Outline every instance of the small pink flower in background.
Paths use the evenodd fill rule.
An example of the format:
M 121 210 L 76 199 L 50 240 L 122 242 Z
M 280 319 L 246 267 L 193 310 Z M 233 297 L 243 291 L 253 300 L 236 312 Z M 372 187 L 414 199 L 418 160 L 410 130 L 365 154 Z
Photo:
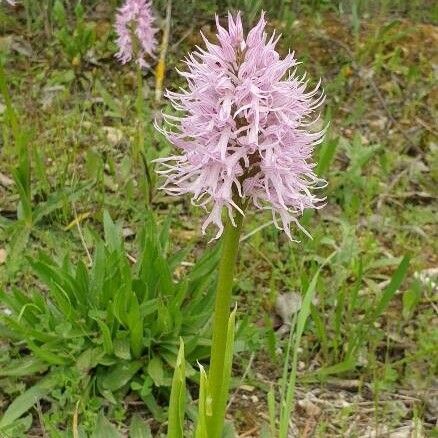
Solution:
M 154 26 L 154 17 L 152 11 L 152 5 L 150 0 L 126 0 L 124 4 L 118 10 L 115 27 L 118 37 L 116 42 L 118 46 L 119 50 L 115 56 L 124 64 L 130 61 L 135 57 L 140 66 L 145 67 L 149 66 L 145 59 L 146 56 L 153 57 L 157 44 L 155 36 L 157 30 Z M 138 40 L 133 42 L 133 37 Z
M 275 224 L 291 238 L 290 223 L 298 224 L 297 217 L 307 208 L 321 208 L 324 200 L 315 196 L 310 190 L 322 187 L 326 183 L 315 175 L 312 154 L 314 146 L 322 142 L 324 131 L 315 131 L 312 126 L 318 119 L 313 113 L 324 101 L 323 93 L 318 91 L 319 85 L 307 93 L 305 76 L 299 78 L 293 69 L 298 63 L 291 52 L 283 60 L 275 49 L 279 36 L 268 37 L 265 31 L 265 20 L 263 12 L 260 20 L 245 38 L 240 13 L 234 18 L 228 14 L 228 29 L 222 27 L 217 18 L 218 44 L 211 43 L 203 36 L 206 48 L 200 48 L 185 59 L 188 71 L 180 73 L 188 82 L 188 91 L 165 93 L 180 115 L 164 115 L 167 127 L 159 129 L 178 150 L 180 154 L 157 160 L 161 165 L 160 173 L 167 177 L 163 187 L 170 195 L 192 194 L 192 202 L 210 211 L 203 225 L 203 233 L 208 225 L 214 224 L 218 227 L 217 239 L 224 229 L 221 214 L 224 206 L 227 210 L 232 222 L 236 214 L 244 214 L 236 201 L 243 197 L 257 208 L 271 210 Z
M 5 0 L 9 5 L 14 6 L 16 5 L 16 0 Z M 1 2 L 1 0 L 0 0 L 0 4 Z

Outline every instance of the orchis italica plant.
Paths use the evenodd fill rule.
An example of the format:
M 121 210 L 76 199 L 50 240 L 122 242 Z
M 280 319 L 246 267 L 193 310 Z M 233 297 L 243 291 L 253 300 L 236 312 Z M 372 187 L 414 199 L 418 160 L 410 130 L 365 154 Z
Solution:
M 151 202 L 152 194 L 152 180 L 147 161 L 143 152 L 144 142 L 144 126 L 143 122 L 144 112 L 143 82 L 142 69 L 149 67 L 146 57 L 154 58 L 157 44 L 156 35 L 157 29 L 154 25 L 155 19 L 152 12 L 152 4 L 150 0 L 126 0 L 122 7 L 118 9 L 116 20 L 115 29 L 118 36 L 116 42 L 119 50 L 115 55 L 123 65 L 124 64 L 134 59 L 137 66 L 137 95 L 136 106 L 138 117 L 138 137 L 134 154 L 135 159 L 142 153 L 145 173 L 148 188 L 149 202 Z
M 163 187 L 170 195 L 192 194 L 192 202 L 208 210 L 208 215 L 202 227 L 203 233 L 211 223 L 217 227 L 216 239 L 222 236 L 222 254 L 220 264 L 214 318 L 210 368 L 208 379 L 209 389 L 212 399 L 211 414 L 207 420 L 208 438 L 220 437 L 223 426 L 226 402 L 223 396 L 223 386 L 227 379 L 224 375 L 224 359 L 231 301 L 231 291 L 243 218 L 250 205 L 261 210 L 271 210 L 275 224 L 292 240 L 291 224 L 299 225 L 297 218 L 307 208 L 322 208 L 324 199 L 314 195 L 311 190 L 323 187 L 325 183 L 314 174 L 313 148 L 322 141 L 324 132 L 312 128 L 318 118 L 314 116 L 315 110 L 325 101 L 318 85 L 308 92 L 305 76 L 297 77 L 295 69 L 298 63 L 292 52 L 281 58 L 275 47 L 280 38 L 274 34 L 269 37 L 265 31 L 266 22 L 263 12 L 258 23 L 245 37 L 240 14 L 228 16 L 228 29 L 221 26 L 217 17 L 217 44 L 212 43 L 203 36 L 206 47 L 198 49 L 186 58 L 187 71 L 180 73 L 188 82 L 188 89 L 181 92 L 166 91 L 178 115 L 164 115 L 168 127 L 159 128 L 180 153 L 158 160 L 162 166 L 159 172 L 167 177 Z M 223 219 L 223 209 L 227 213 Z
M 134 59 L 142 67 L 147 67 L 150 65 L 145 61 L 146 56 L 154 57 L 157 44 L 155 35 L 157 30 L 154 26 L 155 20 L 152 11 L 151 0 L 126 0 L 122 7 L 118 11 L 115 27 L 118 37 L 116 42 L 119 50 L 115 56 L 124 64 Z

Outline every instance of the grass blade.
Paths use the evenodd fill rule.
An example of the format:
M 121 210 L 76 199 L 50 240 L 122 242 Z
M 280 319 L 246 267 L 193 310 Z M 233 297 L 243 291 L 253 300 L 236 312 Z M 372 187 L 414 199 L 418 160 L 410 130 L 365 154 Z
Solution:
M 410 258 L 407 256 L 405 256 L 400 263 L 398 267 L 392 276 L 390 282 L 383 291 L 382 295 L 380 299 L 371 316 L 371 323 L 373 323 L 386 309 L 390 301 L 394 295 L 400 287 L 406 275 L 409 264 Z
M 197 425 L 196 429 L 195 438 L 208 438 L 207 429 L 207 416 L 211 416 L 211 397 L 209 391 L 208 377 L 203 366 L 199 363 L 200 371 L 200 387 L 198 405 L 198 412 Z
M 184 417 L 186 398 L 185 373 L 185 366 L 184 343 L 181 337 L 180 340 L 180 346 L 172 382 L 171 395 L 169 404 L 168 427 L 167 438 L 183 438 L 184 434 L 183 428 L 184 426 Z

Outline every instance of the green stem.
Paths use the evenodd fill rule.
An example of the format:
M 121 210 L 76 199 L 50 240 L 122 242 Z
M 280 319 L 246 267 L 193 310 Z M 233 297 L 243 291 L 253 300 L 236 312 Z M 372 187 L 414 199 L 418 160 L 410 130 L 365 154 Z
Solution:
M 144 126 L 143 119 L 144 115 L 143 110 L 144 109 L 143 102 L 143 80 L 141 68 L 137 63 L 137 69 L 136 73 L 137 79 L 137 88 L 136 105 L 135 103 L 137 114 L 138 132 L 138 136 L 137 140 L 136 149 L 134 152 L 134 157 L 137 162 L 139 156 L 143 149 L 144 145 Z
M 144 122 L 144 108 L 143 85 L 143 79 L 141 67 L 137 64 L 137 88 L 136 105 L 138 124 L 137 140 L 133 154 L 133 159 L 134 163 L 138 162 L 139 156 L 142 159 L 144 167 L 145 183 L 146 183 L 147 203 L 150 204 L 152 200 L 152 180 L 148 162 L 147 161 L 146 152 L 144 148 L 145 141 L 144 130 L 145 129 Z
M 222 242 L 222 252 L 219 267 L 218 281 L 216 293 L 210 366 L 209 377 L 209 387 L 212 400 L 212 415 L 207 420 L 208 438 L 220 438 L 222 433 L 224 422 L 227 400 L 228 388 L 224 388 L 224 381 L 228 380 L 224 374 L 224 362 L 226 346 L 228 325 L 232 295 L 233 278 L 238 254 L 239 241 L 242 228 L 243 217 L 241 214 L 237 214 L 235 220 L 236 224 L 235 228 L 227 217 Z

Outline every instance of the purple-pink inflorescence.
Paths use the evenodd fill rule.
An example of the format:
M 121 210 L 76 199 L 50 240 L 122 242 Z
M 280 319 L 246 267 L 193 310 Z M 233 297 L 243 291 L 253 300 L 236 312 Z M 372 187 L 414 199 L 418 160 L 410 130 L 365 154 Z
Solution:
M 157 44 L 155 35 L 157 30 L 154 26 L 154 17 L 152 11 L 152 5 L 150 0 L 126 0 L 122 7 L 119 8 L 116 18 L 115 28 L 118 36 L 116 42 L 119 49 L 116 55 L 120 62 L 124 64 L 130 61 L 135 57 L 141 67 L 147 67 L 149 66 L 145 59 L 146 56 L 153 57 Z M 132 41 L 134 37 L 137 41 Z
M 179 150 L 180 154 L 157 160 L 161 165 L 160 173 L 167 177 L 163 187 L 171 195 L 192 194 L 192 202 L 209 210 L 209 214 L 202 227 L 203 233 L 210 223 L 218 226 L 217 239 L 224 229 L 221 214 L 223 207 L 227 208 L 230 219 L 234 223 L 234 214 L 242 214 L 242 199 L 249 201 L 257 208 L 272 210 L 274 223 L 292 239 L 290 227 L 292 221 L 301 228 L 296 218 L 307 208 L 321 208 L 324 200 L 311 193 L 311 189 L 323 187 L 326 183 L 315 175 L 312 154 L 315 145 L 323 140 L 324 130 L 315 132 L 312 126 L 319 119 L 312 116 L 325 99 L 318 85 L 312 91 L 306 92 L 305 76 L 298 78 L 292 70 L 298 63 L 291 52 L 282 60 L 275 48 L 279 38 L 273 34 L 269 39 L 265 31 L 266 22 L 263 13 L 260 20 L 245 38 L 240 13 L 234 18 L 228 14 L 228 29 L 222 27 L 217 18 L 218 44 L 211 43 L 202 35 L 206 46 L 189 55 L 185 62 L 189 71 L 179 73 L 187 80 L 189 90 L 178 93 L 167 91 L 166 95 L 180 115 L 164 115 L 167 128 L 159 128 L 173 145 Z

